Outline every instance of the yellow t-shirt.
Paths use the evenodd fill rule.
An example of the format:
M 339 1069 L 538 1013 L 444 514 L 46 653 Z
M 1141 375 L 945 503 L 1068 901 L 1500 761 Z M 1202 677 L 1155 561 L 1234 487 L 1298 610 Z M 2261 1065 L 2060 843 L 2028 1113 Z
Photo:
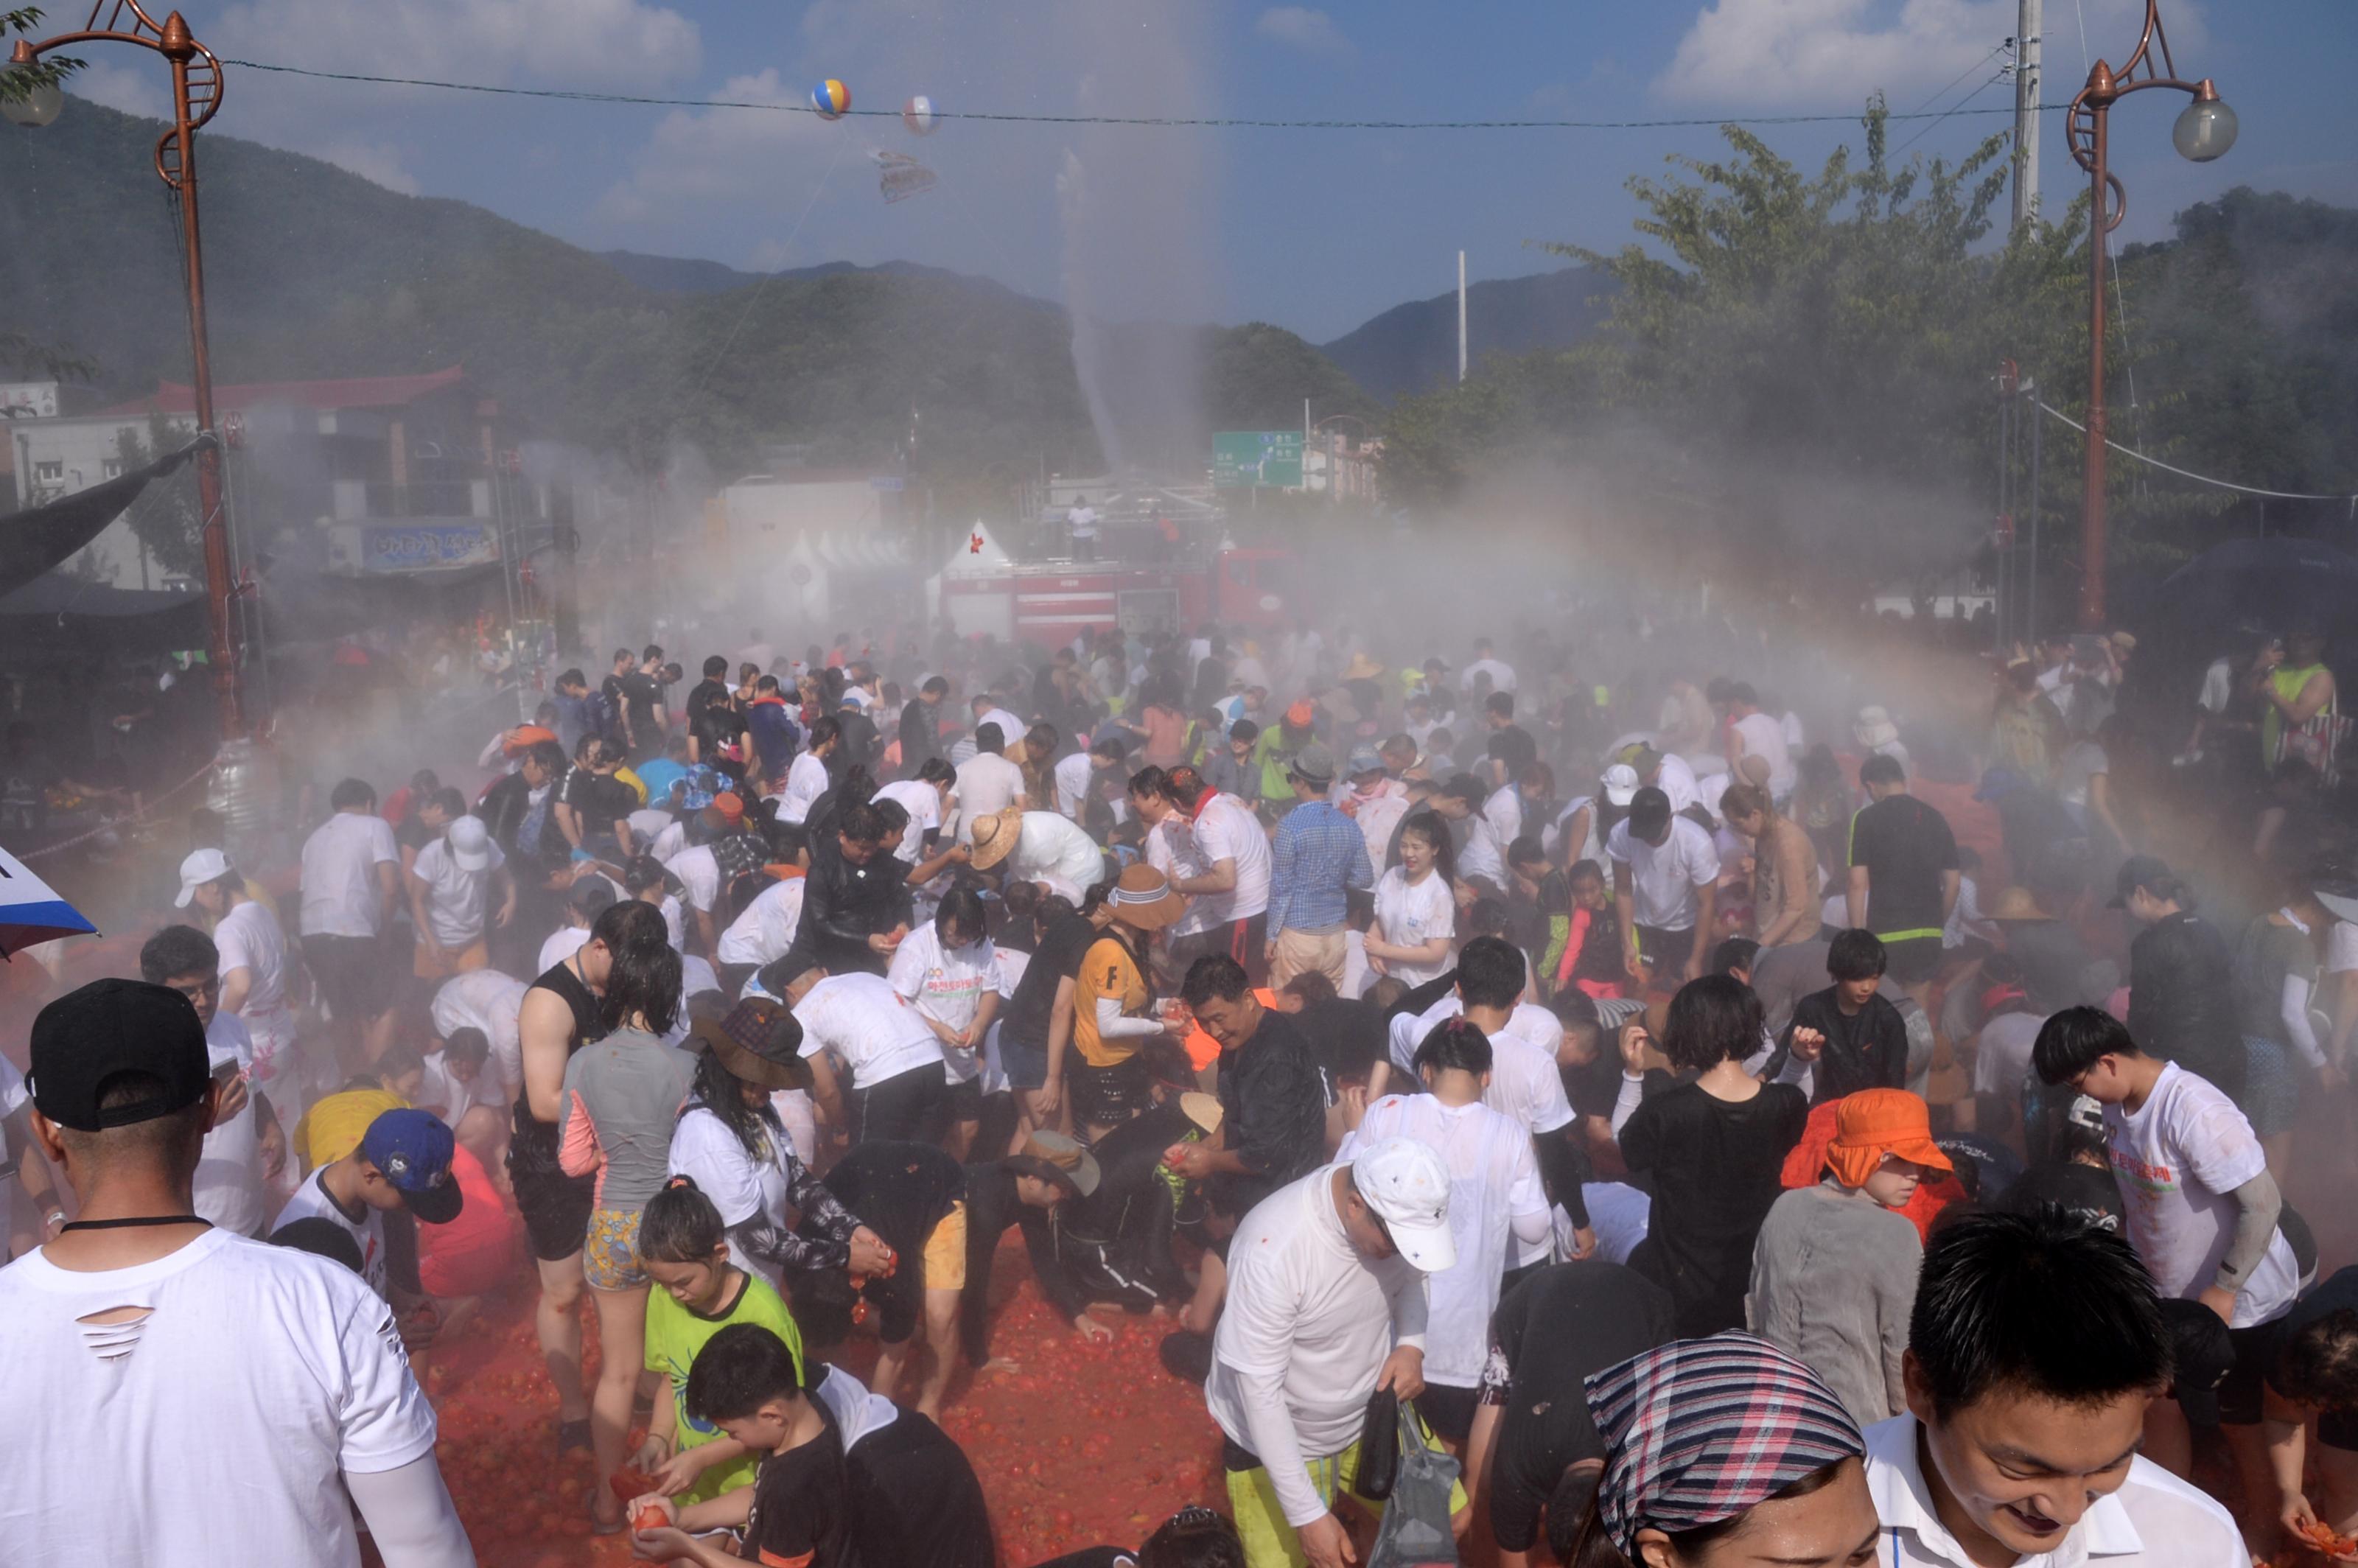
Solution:
M 1116 935 L 1102 935 L 1087 949 L 1076 979 L 1073 1036 L 1076 1046 L 1088 1065 L 1109 1067 L 1128 1060 L 1138 1052 L 1138 1037 L 1120 1037 L 1109 1042 L 1099 1037 L 1096 1004 L 1100 998 L 1118 999 L 1124 1015 L 1141 1015 L 1150 999 L 1146 984 L 1126 943 Z
M 762 1278 L 747 1273 L 736 1300 L 721 1314 L 708 1317 L 692 1312 L 659 1286 L 649 1291 L 644 1334 L 646 1369 L 664 1373 L 668 1379 L 675 1415 L 675 1453 L 711 1443 L 725 1435 L 718 1426 L 698 1423 L 686 1411 L 685 1392 L 695 1357 L 721 1328 L 748 1322 L 768 1328 L 784 1341 L 799 1366 L 806 1363 L 799 1329 L 775 1290 Z M 760 1455 L 749 1454 L 704 1470 L 694 1487 L 676 1499 L 683 1505 L 708 1500 L 733 1488 L 752 1484 Z
M 385 1110 L 408 1108 L 408 1101 L 379 1088 L 351 1089 L 325 1097 L 311 1107 L 297 1123 L 293 1143 L 306 1173 L 341 1159 L 359 1146 L 372 1122 Z

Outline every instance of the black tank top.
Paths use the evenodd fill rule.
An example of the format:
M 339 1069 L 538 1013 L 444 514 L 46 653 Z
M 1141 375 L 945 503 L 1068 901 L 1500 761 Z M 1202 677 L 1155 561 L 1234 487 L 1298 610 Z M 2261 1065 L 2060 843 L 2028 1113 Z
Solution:
M 548 989 L 566 1002 L 573 1015 L 573 1030 L 568 1044 L 568 1058 L 587 1044 L 600 1039 L 607 1033 L 599 1000 L 577 972 L 570 957 L 544 972 L 527 990 Z M 531 1112 L 525 1093 L 521 1088 L 514 1108 L 514 1126 L 521 1130 L 538 1120 Z

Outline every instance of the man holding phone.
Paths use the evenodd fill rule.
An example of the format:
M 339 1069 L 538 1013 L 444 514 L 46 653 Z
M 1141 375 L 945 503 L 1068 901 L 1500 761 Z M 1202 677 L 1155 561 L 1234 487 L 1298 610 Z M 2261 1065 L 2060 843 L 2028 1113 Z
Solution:
M 283 1128 L 266 1096 L 249 1083 L 254 1051 L 248 1029 L 236 1014 L 220 1011 L 219 953 L 212 939 L 192 926 L 174 925 L 162 928 L 142 947 L 141 979 L 187 996 L 205 1028 L 212 1076 L 222 1087 L 219 1113 L 204 1139 L 202 1157 L 195 1176 L 195 1213 L 218 1227 L 243 1237 L 261 1238 L 278 1203 L 276 1195 L 265 1190 L 283 1172 L 287 1150 Z

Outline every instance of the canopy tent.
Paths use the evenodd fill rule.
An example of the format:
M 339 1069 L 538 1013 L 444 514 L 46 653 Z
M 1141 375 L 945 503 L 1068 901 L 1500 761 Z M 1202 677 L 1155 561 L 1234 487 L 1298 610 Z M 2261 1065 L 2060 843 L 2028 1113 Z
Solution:
M 5 849 L 0 850 L 0 959 L 28 946 L 60 936 L 95 933 L 95 926 Z
M 212 438 L 202 436 L 142 467 L 40 507 L 0 517 L 0 595 L 15 591 L 72 558 L 122 514 L 153 481 L 170 472 L 204 447 Z

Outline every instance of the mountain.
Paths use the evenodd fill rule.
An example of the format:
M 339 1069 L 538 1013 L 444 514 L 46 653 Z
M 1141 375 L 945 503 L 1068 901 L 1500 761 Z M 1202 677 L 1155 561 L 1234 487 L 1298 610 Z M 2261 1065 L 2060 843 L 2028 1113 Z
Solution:
M 1073 364 L 1071 327 L 1061 308 L 986 280 L 914 265 L 812 266 L 762 278 L 709 263 L 586 251 L 462 201 L 399 195 L 320 160 L 207 132 L 199 146 L 213 375 L 220 383 L 424 372 L 462 362 L 479 387 L 536 430 L 651 474 L 687 442 L 719 473 L 747 470 L 764 449 L 794 443 L 824 465 L 888 460 L 922 419 L 924 462 L 939 480 L 992 482 L 1040 470 L 1088 471 L 1104 460 Z M 36 132 L 0 125 L 0 344 L 15 333 L 81 360 L 103 392 L 127 398 L 187 374 L 187 325 L 176 226 L 152 171 L 157 124 L 75 99 L 56 124 Z M 1125 450 L 1194 449 L 1194 429 L 1255 427 L 1309 396 L 1321 406 L 1365 404 L 1350 381 L 1292 332 L 1260 325 L 1202 330 L 1200 406 L 1185 411 L 1190 439 L 1174 447 L 1162 432 L 1121 438 Z
M 1472 285 L 1467 289 L 1468 361 L 1477 364 L 1489 354 L 1515 354 L 1573 345 L 1595 331 L 1606 315 L 1613 281 L 1580 266 Z M 1455 378 L 1457 366 L 1456 294 L 1453 292 L 1395 307 L 1317 349 L 1372 396 L 1385 402 L 1431 390 Z

